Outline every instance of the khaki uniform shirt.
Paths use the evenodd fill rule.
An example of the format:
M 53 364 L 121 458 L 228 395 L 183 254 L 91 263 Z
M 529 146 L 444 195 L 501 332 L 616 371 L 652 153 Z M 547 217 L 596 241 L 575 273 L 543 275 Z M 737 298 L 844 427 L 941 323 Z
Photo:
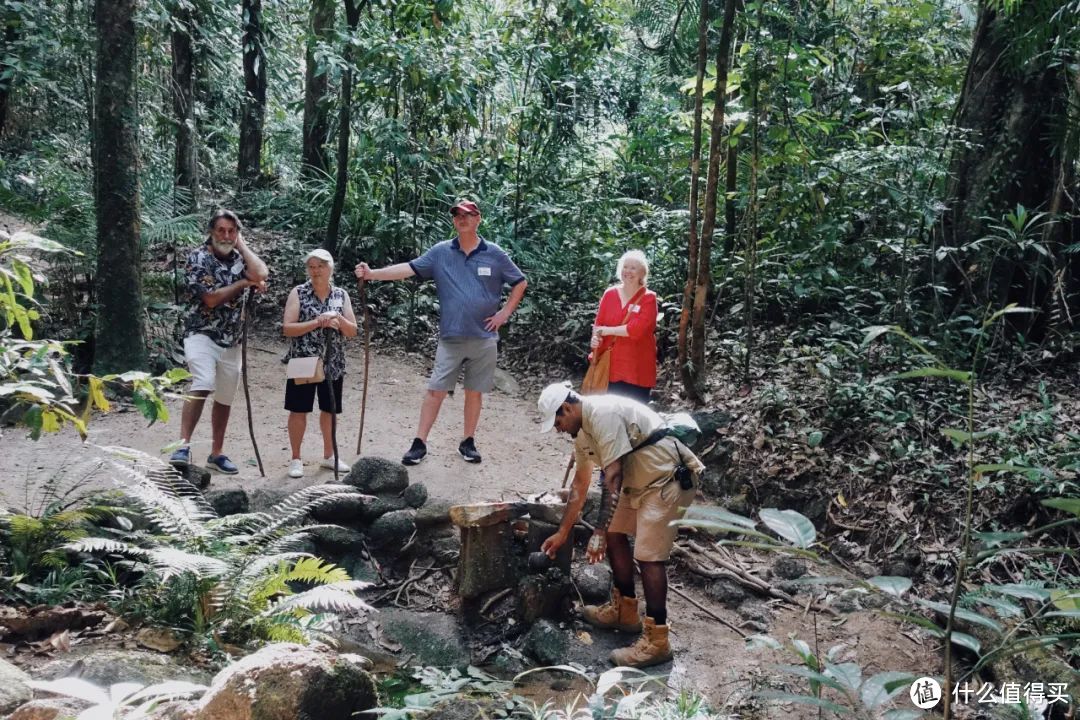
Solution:
M 665 484 L 672 476 L 680 461 L 691 469 L 696 476 L 705 468 L 695 455 L 684 445 L 673 438 L 668 437 L 646 448 L 634 452 L 654 431 L 664 427 L 664 420 L 646 405 L 627 398 L 612 395 L 582 397 L 582 426 L 575 440 L 575 454 L 578 465 L 586 461 L 603 469 L 619 458 L 623 458 L 623 488 L 632 492 Z

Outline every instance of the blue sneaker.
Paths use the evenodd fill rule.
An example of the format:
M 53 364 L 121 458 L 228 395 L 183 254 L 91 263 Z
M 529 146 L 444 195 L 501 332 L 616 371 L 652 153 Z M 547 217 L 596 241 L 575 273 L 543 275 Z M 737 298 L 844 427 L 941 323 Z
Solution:
M 190 464 L 191 456 L 190 446 L 181 446 L 173 452 L 169 459 L 170 464 L 183 464 L 185 465 Z
M 226 455 L 221 454 L 216 456 L 212 455 L 207 457 L 207 468 L 221 473 L 230 475 L 238 473 L 238 468 Z

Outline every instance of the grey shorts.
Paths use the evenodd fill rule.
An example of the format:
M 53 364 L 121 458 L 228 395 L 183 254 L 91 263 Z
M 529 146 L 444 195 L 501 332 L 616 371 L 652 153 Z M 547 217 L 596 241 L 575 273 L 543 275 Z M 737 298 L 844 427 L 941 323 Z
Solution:
M 463 367 L 464 369 L 464 388 L 471 391 L 490 392 L 494 386 L 494 376 L 497 360 L 497 338 L 441 338 L 438 345 L 434 366 L 428 385 L 428 390 L 443 391 L 450 391 L 454 388 Z

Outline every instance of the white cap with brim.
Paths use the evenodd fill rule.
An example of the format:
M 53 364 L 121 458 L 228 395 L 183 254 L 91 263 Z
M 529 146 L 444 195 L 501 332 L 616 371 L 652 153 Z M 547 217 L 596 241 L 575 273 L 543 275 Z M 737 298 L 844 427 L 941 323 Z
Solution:
M 310 259 L 315 258 L 327 263 L 333 264 L 333 257 L 327 250 L 320 248 L 309 251 L 305 256 L 304 259 L 305 264 Z
M 572 389 L 572 384 L 568 381 L 548 385 L 541 393 L 538 400 L 538 407 L 541 414 L 541 423 L 540 432 L 545 433 L 553 429 L 557 412 L 566 400 Z

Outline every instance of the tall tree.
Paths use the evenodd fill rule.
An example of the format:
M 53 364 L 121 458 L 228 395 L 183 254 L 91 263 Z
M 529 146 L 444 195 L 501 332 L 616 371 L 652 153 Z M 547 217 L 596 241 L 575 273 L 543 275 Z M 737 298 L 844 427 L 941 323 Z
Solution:
M 700 169 L 704 91 L 703 87 L 708 58 L 709 0 L 700 0 L 697 57 L 697 67 L 694 98 L 693 141 L 691 161 L 691 179 L 689 205 L 690 224 L 689 228 L 687 277 L 682 298 L 678 338 L 678 365 L 683 386 L 690 400 L 696 404 L 702 403 L 700 389 L 689 360 L 689 331 L 693 296 L 698 268 L 699 230 Z
M 343 0 L 349 36 L 346 41 L 343 53 L 344 68 L 341 85 L 341 96 L 339 112 L 338 147 L 334 195 L 328 223 L 324 247 L 332 254 L 336 255 L 341 216 L 343 211 L 347 188 L 351 118 L 353 67 L 354 48 L 353 38 L 358 27 L 362 6 L 357 4 L 356 0 Z M 366 0 L 361 0 L 366 5 Z
M 21 19 L 14 9 L 7 7 L 0 16 L 3 26 L 0 36 L 0 136 L 4 135 L 11 93 L 14 85 L 17 69 L 14 57 L 19 36 L 18 29 Z
M 171 86 L 174 120 L 177 126 L 174 165 L 174 175 L 177 189 L 183 188 L 186 192 L 178 192 L 177 210 L 184 212 L 195 212 L 198 207 L 198 172 L 194 102 L 194 60 L 193 43 L 195 28 L 192 6 L 188 0 L 178 0 L 173 9 L 171 40 Z
M 1007 11 L 996 3 L 981 3 L 969 64 L 956 115 L 956 126 L 964 131 L 968 142 L 958 143 L 950 163 L 948 201 L 937 244 L 946 248 L 976 247 L 972 244 L 990 236 L 994 239 L 983 243 L 977 262 L 955 263 L 949 283 L 958 291 L 953 299 L 959 301 L 966 290 L 975 305 L 1000 307 L 1013 302 L 1049 311 L 1058 298 L 1074 293 L 1073 255 L 1065 249 L 1076 241 L 1080 226 L 1072 220 L 1078 207 L 1075 195 L 1078 125 L 1076 101 L 1080 88 L 1069 76 L 1068 63 L 1074 61 L 1078 32 L 1066 0 L 1054 0 L 1021 10 Z M 1064 218 L 1041 227 L 1027 227 L 1028 236 L 1003 235 L 993 227 L 994 221 L 1020 206 Z M 1016 318 L 1027 335 L 1029 322 L 1043 323 L 1053 318 L 1054 312 Z
M 303 127 L 302 170 L 309 175 L 325 174 L 328 170 L 326 147 L 329 137 L 329 116 L 330 108 L 327 100 L 328 82 L 326 67 L 317 57 L 317 48 L 320 43 L 327 43 L 334 24 L 335 12 L 335 0 L 312 0 L 310 19 L 310 29 L 305 60 L 306 64 Z
M 256 181 L 261 173 L 261 158 L 266 109 L 267 81 L 265 43 L 262 14 L 262 0 L 243 0 L 242 7 L 243 28 L 242 43 L 244 78 L 244 94 L 241 108 L 240 133 L 238 156 L 238 177 L 242 188 Z
M 95 19 L 97 33 L 96 92 L 96 128 L 99 142 L 95 160 L 97 247 L 96 289 L 98 304 L 94 366 L 96 372 L 103 373 L 146 367 L 147 361 L 141 276 L 138 149 L 138 110 L 135 75 L 137 55 L 135 16 L 137 0 L 96 0 Z

